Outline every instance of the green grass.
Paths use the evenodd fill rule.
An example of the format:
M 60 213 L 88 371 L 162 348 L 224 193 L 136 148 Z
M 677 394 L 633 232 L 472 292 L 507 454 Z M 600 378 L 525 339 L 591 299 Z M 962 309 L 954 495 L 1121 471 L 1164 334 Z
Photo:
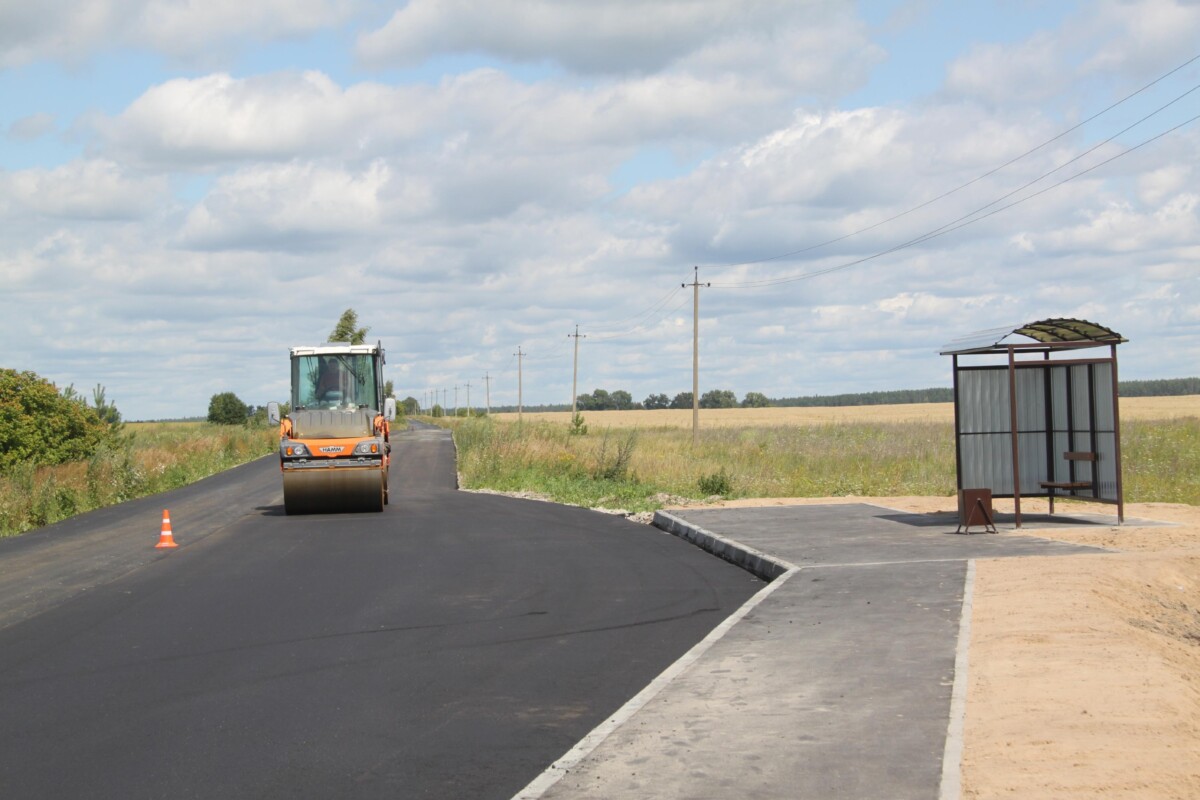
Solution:
M 274 426 L 263 428 L 211 425 L 207 423 L 183 422 L 179 423 L 129 423 L 117 444 L 105 447 L 88 460 L 49 467 L 19 465 L 0 476 L 0 536 L 12 536 L 93 509 L 176 488 L 269 453 L 278 448 L 278 430 Z
M 1122 450 L 1123 478 L 1126 500 L 1130 502 L 1166 502 L 1200 505 L 1200 419 L 1193 417 L 1153 422 L 1143 421 L 1122 423 Z
M 672 428 L 651 428 L 632 431 L 593 431 L 584 436 L 571 436 L 566 425 L 447 418 L 440 421 L 454 429 L 464 487 L 543 493 L 556 501 L 592 507 L 618 507 L 633 511 L 653 510 L 669 502 L 668 496 L 701 499 L 715 493 L 727 497 L 778 497 L 952 495 L 955 487 L 952 428 L 947 424 L 911 423 L 715 429 L 704 431 L 693 450 L 690 431 Z M 19 466 L 0 476 L 0 536 L 14 535 L 88 510 L 175 488 L 276 450 L 277 429 L 185 423 L 130 423 L 120 444 L 101 451 L 87 461 L 50 467 Z M 1200 504 L 1200 420 L 1195 418 L 1124 422 L 1122 441 L 1126 501 Z
M 652 510 L 665 504 L 662 495 L 700 499 L 715 493 L 727 497 L 780 497 L 952 495 L 955 489 L 955 460 L 952 426 L 940 423 L 840 424 L 822 426 L 721 428 L 702 431 L 697 447 L 692 448 L 690 431 L 668 428 L 592 432 L 585 436 L 570 436 L 566 426 L 542 422 L 523 424 L 485 420 L 444 420 L 455 433 L 464 487 L 542 493 L 557 501 L 587 506 L 621 507 L 631 511 Z M 1122 433 L 1126 501 L 1200 504 L 1200 420 L 1189 419 L 1126 422 Z

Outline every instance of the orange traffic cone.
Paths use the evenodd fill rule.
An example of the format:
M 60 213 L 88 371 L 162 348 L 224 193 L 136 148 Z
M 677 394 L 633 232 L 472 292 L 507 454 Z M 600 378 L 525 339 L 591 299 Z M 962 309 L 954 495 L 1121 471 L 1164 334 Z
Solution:
M 166 548 L 174 548 L 178 546 L 173 538 L 171 523 L 168 510 L 164 509 L 162 519 L 160 539 L 155 549 Z

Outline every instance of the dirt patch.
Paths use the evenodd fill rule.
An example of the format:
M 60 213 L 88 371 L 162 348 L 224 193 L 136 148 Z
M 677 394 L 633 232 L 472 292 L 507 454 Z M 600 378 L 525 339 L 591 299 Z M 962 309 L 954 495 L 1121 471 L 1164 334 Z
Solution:
M 977 560 L 963 762 L 964 798 L 1200 798 L 1200 508 L 1173 504 L 1127 504 L 1126 517 L 1174 523 L 1171 527 L 1118 527 L 1009 531 L 1004 536 L 1029 535 L 1110 548 L 1116 552 L 1100 555 Z M 734 500 L 707 507 L 737 507 L 866 502 L 915 513 L 954 512 L 957 499 L 933 497 Z M 1112 505 L 1060 504 L 1057 510 L 1113 515 Z M 1044 513 L 1045 501 L 1025 499 L 1021 506 L 1026 513 Z M 1011 512 L 1011 502 L 996 501 L 998 511 Z

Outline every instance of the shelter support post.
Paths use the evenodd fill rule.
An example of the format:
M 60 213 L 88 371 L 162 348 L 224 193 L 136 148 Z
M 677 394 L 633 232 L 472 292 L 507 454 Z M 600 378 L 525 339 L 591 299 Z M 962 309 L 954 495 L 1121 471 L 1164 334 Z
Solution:
M 1114 438 L 1115 468 L 1115 479 L 1116 485 L 1118 526 L 1124 523 L 1124 500 L 1122 470 L 1121 439 L 1120 413 L 1118 383 L 1117 344 L 1110 344 L 1112 379 L 1111 377 Z
M 1021 516 L 1020 474 L 1019 461 L 1019 435 L 1018 424 L 1015 349 L 1011 345 L 1007 348 L 1008 362 L 1011 441 L 1015 527 L 1019 529 L 1022 523 Z
M 965 488 L 963 482 L 963 470 L 961 440 L 962 429 L 961 424 L 961 413 L 959 397 L 960 392 L 958 355 L 952 355 L 952 372 L 954 407 L 954 427 L 956 466 L 956 484 L 959 491 Z

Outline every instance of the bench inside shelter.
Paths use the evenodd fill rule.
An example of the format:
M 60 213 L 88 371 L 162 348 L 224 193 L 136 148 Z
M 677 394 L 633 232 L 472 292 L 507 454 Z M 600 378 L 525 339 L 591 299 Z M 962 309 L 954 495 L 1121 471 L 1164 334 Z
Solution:
M 1050 513 L 1054 513 L 1054 503 L 1056 489 L 1073 494 L 1080 490 L 1087 490 L 1091 497 L 1097 496 L 1098 492 L 1095 463 L 1098 459 L 1098 454 L 1094 452 L 1074 451 L 1066 451 L 1061 456 L 1068 466 L 1067 480 L 1047 480 L 1039 482 L 1040 487 L 1048 490 L 1049 509 Z M 1082 465 L 1077 469 L 1077 462 L 1086 462 L 1086 471 Z M 1078 473 L 1087 472 L 1086 478 Z

